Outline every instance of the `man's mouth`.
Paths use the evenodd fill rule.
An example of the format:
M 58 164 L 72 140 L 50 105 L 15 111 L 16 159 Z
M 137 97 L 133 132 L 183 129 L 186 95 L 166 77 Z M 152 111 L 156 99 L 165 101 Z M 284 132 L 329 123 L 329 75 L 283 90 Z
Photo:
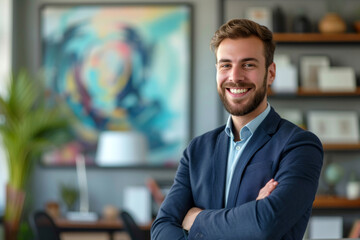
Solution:
M 229 88 L 229 91 L 233 94 L 241 94 L 245 93 L 250 89 L 246 88 Z

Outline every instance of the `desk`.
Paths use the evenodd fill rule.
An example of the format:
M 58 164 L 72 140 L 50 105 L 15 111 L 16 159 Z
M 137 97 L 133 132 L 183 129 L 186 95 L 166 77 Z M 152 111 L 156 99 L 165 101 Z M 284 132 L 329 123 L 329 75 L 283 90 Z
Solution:
M 122 221 L 118 219 L 116 220 L 106 220 L 100 219 L 96 221 L 92 222 L 85 221 L 83 222 L 76 221 L 72 221 L 62 218 L 57 218 L 59 219 L 55 219 L 55 222 L 61 232 L 107 232 L 109 235 L 111 240 L 113 239 L 113 236 L 115 232 L 124 231 L 124 229 Z M 141 225 L 140 228 L 144 231 L 149 233 L 151 225 L 152 224 L 147 224 L 149 225 Z M 150 240 L 150 235 L 149 238 Z

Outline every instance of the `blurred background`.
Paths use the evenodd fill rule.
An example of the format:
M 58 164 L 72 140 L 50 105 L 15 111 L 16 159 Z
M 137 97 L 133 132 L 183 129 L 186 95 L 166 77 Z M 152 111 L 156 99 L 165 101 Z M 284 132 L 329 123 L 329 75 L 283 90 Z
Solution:
M 71 125 L 67 142 L 58 145 L 54 144 L 37 158 L 24 188 L 26 195 L 22 222 L 27 222 L 27 217 L 32 211 L 48 209 L 54 206 L 59 212 L 57 217 L 66 218 L 68 212 L 79 211 L 84 203 L 87 207 L 86 212 L 95 214 L 98 220 L 121 209 L 128 209 L 140 224 L 148 227 L 157 210 L 161 197 L 171 185 L 183 150 L 192 138 L 224 124 L 228 116 L 218 99 L 215 76 L 215 58 L 209 47 L 210 38 L 221 24 L 232 18 L 249 18 L 266 26 L 273 31 L 277 47 L 276 51 L 277 77 L 269 93 L 269 103 L 285 118 L 317 134 L 322 141 L 325 151 L 324 166 L 310 224 L 305 238 L 337 238 L 353 236 L 359 237 L 356 229 L 360 215 L 360 132 L 359 128 L 360 100 L 359 80 L 360 36 L 357 23 L 360 19 L 360 0 L 186 0 L 179 2 L 138 0 L 128 1 L 115 0 L 104 3 L 96 1 L 2 0 L 0 4 L 0 59 L 0 94 L 6 97 L 9 73 L 25 69 L 32 77 L 41 73 L 45 81 L 46 94 L 61 100 Z M 0 216 L 5 214 L 6 185 L 9 177 L 5 147 L 0 152 Z M 84 167 L 76 163 L 79 156 L 84 156 Z M 0 123 L 4 124 L 7 120 L 1 114 Z M 72 240 L 82 236 L 65 236 Z M 69 226 L 73 231 L 80 228 Z

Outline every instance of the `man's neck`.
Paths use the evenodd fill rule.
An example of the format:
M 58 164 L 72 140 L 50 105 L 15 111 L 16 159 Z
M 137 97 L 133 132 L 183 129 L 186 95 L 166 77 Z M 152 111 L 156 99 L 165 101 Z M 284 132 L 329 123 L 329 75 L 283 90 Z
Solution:
M 262 104 L 258 106 L 255 110 L 245 115 L 241 116 L 236 116 L 232 115 L 233 131 L 234 139 L 235 141 L 239 141 L 240 139 L 240 130 L 247 124 L 258 116 L 267 109 L 267 102 L 264 103 L 266 104 Z

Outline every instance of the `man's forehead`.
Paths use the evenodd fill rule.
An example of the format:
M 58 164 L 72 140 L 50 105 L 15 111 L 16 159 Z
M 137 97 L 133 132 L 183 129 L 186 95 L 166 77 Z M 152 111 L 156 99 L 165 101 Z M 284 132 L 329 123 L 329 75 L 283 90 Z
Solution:
M 216 52 L 216 57 L 217 61 L 232 60 L 232 57 L 236 56 L 243 55 L 242 58 L 251 58 L 255 59 L 259 62 L 263 57 L 265 60 L 265 54 L 263 42 L 257 37 L 251 36 L 251 37 L 231 39 L 229 38 L 224 39 L 219 45 Z

